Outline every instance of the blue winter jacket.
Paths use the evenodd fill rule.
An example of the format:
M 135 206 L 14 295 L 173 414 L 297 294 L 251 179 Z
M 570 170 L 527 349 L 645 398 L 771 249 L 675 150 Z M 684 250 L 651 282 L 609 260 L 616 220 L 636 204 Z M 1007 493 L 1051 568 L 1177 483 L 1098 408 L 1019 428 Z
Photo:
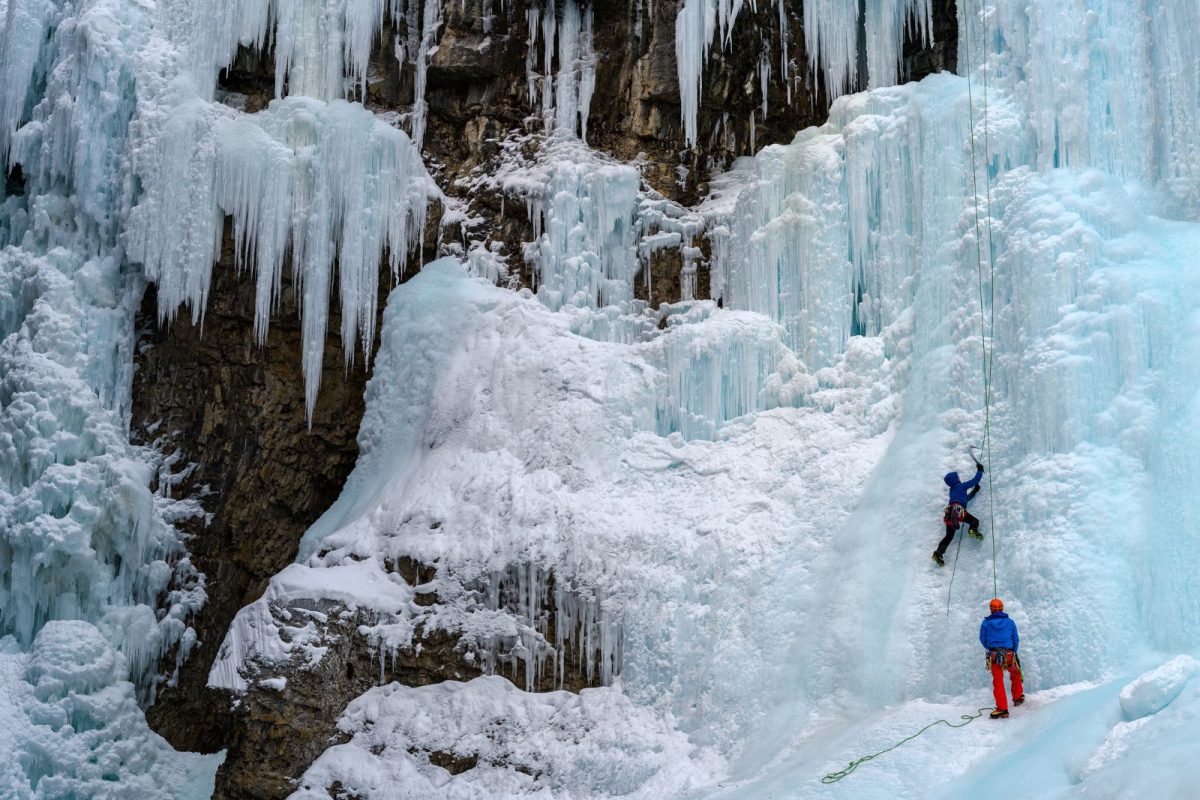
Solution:
M 1002 611 L 997 611 L 984 618 L 981 624 L 979 639 L 985 649 L 1004 648 L 1017 651 L 1019 642 L 1018 632 L 1015 623 Z
M 949 503 L 957 503 L 966 507 L 970 499 L 969 490 L 979 485 L 983 472 L 979 469 L 971 480 L 964 482 L 960 481 L 958 472 L 951 472 L 945 475 L 943 480 L 949 488 Z

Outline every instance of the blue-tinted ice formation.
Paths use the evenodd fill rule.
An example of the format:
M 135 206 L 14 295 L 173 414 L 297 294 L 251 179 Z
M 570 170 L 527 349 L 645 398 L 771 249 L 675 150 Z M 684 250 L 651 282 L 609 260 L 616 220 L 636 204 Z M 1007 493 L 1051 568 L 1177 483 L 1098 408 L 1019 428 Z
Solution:
M 384 10 L 378 3 L 329 4 L 329 8 L 268 3 L 11 0 L 0 5 L 0 166 L 6 177 L 6 195 L 0 209 L 0 638 L 6 663 L 0 683 L 6 738 L 0 792 L 4 797 L 206 796 L 217 761 L 180 756 L 148 730 L 138 704 L 152 702 L 159 682 L 176 678 L 162 659 L 173 654 L 176 668 L 196 643 L 189 619 L 205 602 L 204 577 L 196 572 L 171 521 L 202 510 L 169 496 L 171 459 L 128 442 L 136 315 L 148 279 L 158 282 L 161 317 L 173 317 L 181 304 L 202 315 L 226 215 L 232 216 L 237 256 L 257 273 L 259 335 L 278 299 L 282 262 L 289 255 L 303 298 L 309 411 L 316 397 L 320 355 L 336 258 L 348 361 L 359 340 L 371 350 L 378 265 L 385 248 L 397 273 L 422 225 L 426 200 L 436 192 L 408 136 L 341 97 L 365 81 L 365 64 Z M 260 46 L 270 38 L 291 96 L 252 116 L 215 101 L 217 72 L 234 58 L 238 45 Z M 105 664 L 80 683 L 45 688 L 63 652 Z

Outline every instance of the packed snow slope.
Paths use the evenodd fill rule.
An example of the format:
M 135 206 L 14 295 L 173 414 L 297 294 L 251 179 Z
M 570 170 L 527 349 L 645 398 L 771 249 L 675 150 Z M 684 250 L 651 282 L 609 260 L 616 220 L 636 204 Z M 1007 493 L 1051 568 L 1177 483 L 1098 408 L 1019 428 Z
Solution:
M 382 648 L 405 645 L 414 613 L 464 635 L 499 669 L 552 669 L 555 657 L 535 619 L 542 601 L 556 606 L 560 641 L 589 654 L 609 685 L 578 696 L 528 695 L 491 679 L 419 689 L 381 687 L 352 702 L 340 724 L 351 740 L 326 752 L 306 775 L 296 797 L 319 797 L 333 781 L 364 796 L 959 797 L 1004 790 L 1034 797 L 1188 797 L 1186 750 L 1200 732 L 1198 536 L 1200 305 L 1200 9 L 1189 3 L 1092 3 L 960 6 L 964 73 L 839 99 L 828 124 L 764 151 L 721 179 L 700 213 L 713 248 L 714 301 L 688 301 L 653 312 L 629 298 L 624 238 L 641 209 L 619 168 L 584 170 L 552 149 L 545 193 L 527 195 L 541 235 L 531 252 L 543 280 L 537 293 L 500 290 L 444 259 L 392 293 L 360 438 L 362 457 L 340 500 L 308 534 L 298 564 L 276 578 L 272 593 L 312 594 L 319 572 L 409 555 L 439 565 L 438 589 L 462 598 L 435 611 L 388 607 L 372 635 Z M 819 777 L 934 722 L 992 705 L 976 630 L 997 592 L 1019 626 L 1029 703 L 1007 721 L 935 729 L 829 787 Z M 942 473 L 970 467 L 969 445 L 982 443 L 990 477 L 974 505 L 988 539 L 955 544 L 953 569 L 937 569 L 928 558 L 941 534 Z M 210 681 L 236 689 L 243 658 L 264 665 L 281 654 L 248 611 Z M 454 776 L 427 760 L 431 750 L 479 759 L 475 768 Z M 523 601 L 498 608 L 501 587 Z

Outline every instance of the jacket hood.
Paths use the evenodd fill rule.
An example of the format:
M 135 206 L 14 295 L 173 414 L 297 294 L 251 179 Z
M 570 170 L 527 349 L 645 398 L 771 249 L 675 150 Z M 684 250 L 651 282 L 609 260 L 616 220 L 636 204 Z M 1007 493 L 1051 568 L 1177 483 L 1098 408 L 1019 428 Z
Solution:
M 1003 611 L 991 612 L 986 619 L 997 619 L 1002 618 L 1007 619 L 1008 615 Z
M 957 485 L 961 482 L 957 472 L 950 472 L 945 475 L 943 479 L 946 485 L 950 487 L 953 487 Z

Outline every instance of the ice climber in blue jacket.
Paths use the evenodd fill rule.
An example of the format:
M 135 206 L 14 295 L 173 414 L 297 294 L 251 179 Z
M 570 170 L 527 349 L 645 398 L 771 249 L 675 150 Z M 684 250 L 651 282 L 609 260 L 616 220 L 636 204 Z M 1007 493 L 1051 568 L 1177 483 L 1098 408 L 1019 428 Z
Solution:
M 946 531 L 932 558 L 939 566 L 944 566 L 943 556 L 963 522 L 969 523 L 968 533 L 975 538 L 982 539 L 984 535 L 978 530 L 979 520 L 967 511 L 967 504 L 979 491 L 984 469 L 981 462 L 975 461 L 977 472 L 973 478 L 965 482 L 961 481 L 957 472 L 951 472 L 945 475 L 943 480 L 949 488 L 949 502 L 945 509 L 943 519 Z
M 1024 702 L 1021 666 L 1017 653 L 1019 645 L 1019 638 L 1016 625 L 1003 610 L 1003 601 L 994 597 L 989 604 L 990 614 L 981 622 L 979 640 L 987 652 L 986 665 L 992 673 L 995 707 L 989 716 L 993 719 L 1007 718 L 1009 714 L 1003 679 L 1003 672 L 1009 672 L 1014 707 Z

